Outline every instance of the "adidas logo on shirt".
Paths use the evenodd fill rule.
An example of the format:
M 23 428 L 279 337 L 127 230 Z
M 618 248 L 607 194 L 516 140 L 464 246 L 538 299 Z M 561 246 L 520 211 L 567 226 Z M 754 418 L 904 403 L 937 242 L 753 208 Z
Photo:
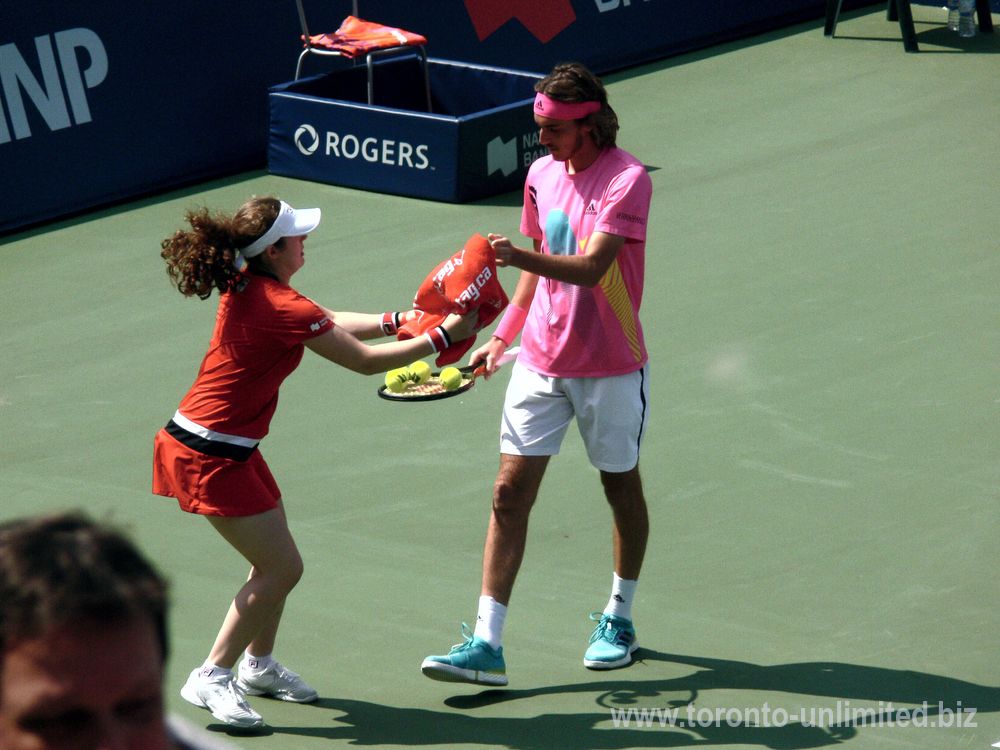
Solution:
M 585 211 L 585 215 L 596 215 L 597 213 L 596 202 L 592 199 Z

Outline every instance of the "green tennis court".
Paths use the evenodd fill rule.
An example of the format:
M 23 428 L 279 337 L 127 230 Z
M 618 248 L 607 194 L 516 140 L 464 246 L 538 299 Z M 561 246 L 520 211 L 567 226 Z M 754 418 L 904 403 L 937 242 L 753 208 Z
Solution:
M 587 671 L 580 663 L 592 625 L 586 615 L 604 605 L 611 579 L 609 519 L 597 478 L 573 432 L 545 478 L 504 640 L 511 688 L 494 692 L 426 680 L 419 661 L 460 641 L 460 623 L 474 618 L 505 374 L 455 398 L 429 404 L 394 404 L 375 397 L 381 378 L 355 375 L 309 355 L 287 383 L 264 452 L 282 488 L 307 572 L 287 604 L 277 656 L 321 691 L 312 707 L 253 699 L 271 728 L 260 736 L 232 735 L 177 694 L 188 672 L 203 659 L 246 566 L 203 521 L 150 494 L 151 441 L 193 379 L 211 331 L 216 303 L 184 299 L 168 285 L 158 246 L 192 206 L 233 209 L 251 194 L 276 194 L 297 206 L 321 205 L 325 221 L 306 243 L 307 264 L 294 285 L 330 308 L 376 311 L 407 306 L 423 276 L 474 232 L 517 233 L 521 197 L 515 193 L 468 205 L 439 204 L 250 173 L 142 200 L 7 237 L 0 246 L 0 421 L 0 517 L 79 506 L 126 526 L 173 583 L 169 708 L 242 748 L 445 747 L 557 748 L 714 747 L 986 748 L 1000 739 L 1000 660 L 997 537 L 1000 526 L 1000 212 L 998 35 L 961 41 L 943 29 L 944 10 L 914 7 L 922 52 L 904 54 L 897 27 L 877 8 L 842 16 L 836 40 L 824 39 L 820 21 L 604 77 L 623 126 L 619 143 L 648 163 L 655 188 L 642 318 L 652 358 L 652 419 L 641 459 L 653 530 L 636 603 L 639 663 L 609 674 Z M 516 270 L 500 278 L 512 290 Z

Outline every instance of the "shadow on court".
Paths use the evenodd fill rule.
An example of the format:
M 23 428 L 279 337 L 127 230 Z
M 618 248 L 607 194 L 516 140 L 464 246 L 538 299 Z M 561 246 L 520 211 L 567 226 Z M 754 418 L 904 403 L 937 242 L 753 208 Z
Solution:
M 785 750 L 840 744 L 857 736 L 859 727 L 903 719 L 900 711 L 927 703 L 926 718 L 956 722 L 954 710 L 973 709 L 979 714 L 1000 711 L 1000 687 L 979 685 L 941 675 L 833 662 L 807 662 L 767 666 L 744 662 L 672 654 L 640 649 L 635 665 L 602 679 L 522 690 L 486 690 L 478 693 L 452 696 L 444 701 L 447 706 L 468 714 L 389 706 L 363 701 L 324 697 L 314 706 L 339 713 L 332 727 L 271 727 L 273 733 L 341 740 L 360 745 L 399 747 L 456 744 L 478 744 L 522 750 L 568 747 L 603 749 L 738 744 Z M 884 704 L 876 715 L 844 720 L 834 726 L 819 719 L 817 727 L 803 714 L 804 723 L 771 721 L 770 725 L 738 724 L 689 720 L 683 707 L 695 704 L 701 692 L 713 690 L 762 691 Z M 549 696 L 594 693 L 595 711 L 582 713 L 544 713 L 531 717 L 475 716 L 475 709 L 537 698 L 541 709 Z M 611 709 L 679 709 L 675 723 L 661 726 L 658 720 L 646 728 L 613 725 Z M 689 665 L 698 669 L 687 676 L 667 679 L 628 679 L 653 662 Z M 863 708 L 847 704 L 852 712 Z
M 726 689 L 770 691 L 839 699 L 904 704 L 932 703 L 936 714 L 938 704 L 953 708 L 958 704 L 985 712 L 1000 710 L 1000 687 L 983 686 L 948 677 L 919 672 L 872 667 L 834 662 L 806 662 L 766 666 L 745 662 L 690 656 L 639 649 L 636 661 L 628 673 L 645 663 L 659 661 L 697 667 L 701 670 L 682 677 L 660 680 L 605 680 L 527 690 L 490 690 L 474 695 L 452 697 L 445 701 L 448 706 L 465 709 L 525 698 L 561 693 L 601 691 L 608 696 L 608 706 L 653 705 L 647 700 L 673 693 L 686 693 L 684 704 L 695 701 L 701 691 Z
M 732 727 L 725 725 L 687 729 L 681 721 L 676 728 L 635 729 L 610 727 L 608 710 L 583 713 L 549 713 L 527 718 L 478 717 L 414 708 L 402 708 L 355 700 L 323 699 L 317 705 L 345 713 L 337 718 L 338 723 L 350 725 L 330 728 L 272 728 L 275 734 L 288 734 L 346 741 L 353 745 L 390 747 L 454 745 L 469 744 L 518 750 L 550 750 L 554 748 L 587 748 L 595 750 L 653 747 L 684 747 L 700 745 L 753 744 L 778 750 L 820 747 L 838 743 L 855 735 L 854 728 L 826 729 L 793 724 L 781 727 Z
M 942 26 L 916 32 L 917 44 L 921 45 L 919 54 L 1000 54 L 1000 38 L 995 34 L 985 34 L 977 32 L 976 37 L 964 38 Z M 898 25 L 887 27 L 887 36 L 881 37 L 837 33 L 835 39 L 841 41 L 872 42 L 892 43 L 898 46 L 902 45 Z

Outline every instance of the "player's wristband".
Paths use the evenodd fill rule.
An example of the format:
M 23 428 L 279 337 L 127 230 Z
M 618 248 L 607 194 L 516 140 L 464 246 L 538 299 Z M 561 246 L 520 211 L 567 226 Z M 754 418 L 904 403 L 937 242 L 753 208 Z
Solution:
M 492 335 L 497 338 L 501 339 L 508 347 L 519 334 L 524 326 L 528 311 L 526 309 L 514 304 L 509 304 L 501 321 Z
M 439 353 L 451 346 L 451 340 L 449 335 L 443 326 L 438 326 L 424 333 L 433 348 L 434 353 Z
M 381 317 L 380 327 L 384 335 L 393 335 L 397 333 L 401 322 L 401 312 L 384 312 Z

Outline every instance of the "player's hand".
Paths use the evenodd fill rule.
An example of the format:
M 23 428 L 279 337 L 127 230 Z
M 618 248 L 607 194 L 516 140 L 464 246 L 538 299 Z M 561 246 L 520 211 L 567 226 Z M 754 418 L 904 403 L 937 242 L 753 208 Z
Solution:
M 495 253 L 497 266 L 504 267 L 509 265 L 513 265 L 512 260 L 517 249 L 506 236 L 490 233 L 487 238 Z
M 487 380 L 495 372 L 498 366 L 497 362 L 507 347 L 504 341 L 494 336 L 488 341 L 474 351 L 471 356 L 469 362 L 470 366 L 475 366 L 479 364 L 484 364 L 486 369 L 484 376 Z
M 451 338 L 452 342 L 462 341 L 474 335 L 478 330 L 478 308 L 468 312 L 464 315 L 452 314 L 448 315 L 441 324 L 448 333 Z

